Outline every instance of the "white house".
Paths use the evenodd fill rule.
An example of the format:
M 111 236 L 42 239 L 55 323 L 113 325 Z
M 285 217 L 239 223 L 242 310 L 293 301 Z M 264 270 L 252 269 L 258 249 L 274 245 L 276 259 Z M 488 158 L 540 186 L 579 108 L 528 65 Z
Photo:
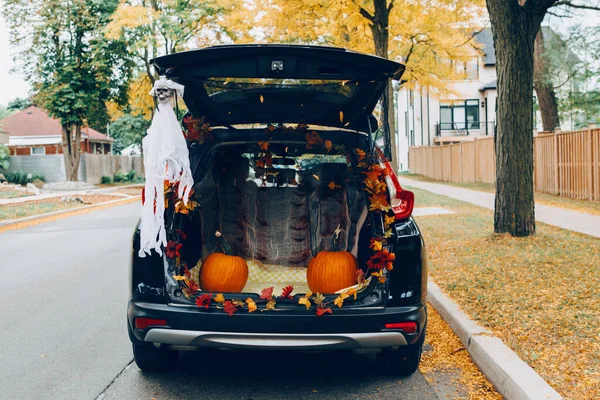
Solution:
M 472 60 L 460 64 L 459 68 L 464 72 L 464 80 L 452 81 L 454 95 L 440 99 L 432 97 L 427 90 L 413 91 L 401 86 L 396 90 L 397 118 L 398 165 L 400 170 L 408 170 L 408 148 L 412 146 L 431 145 L 456 142 L 470 139 L 475 136 L 493 135 L 496 121 L 496 62 L 491 29 L 487 28 L 474 36 L 482 46 L 480 53 L 474 49 Z

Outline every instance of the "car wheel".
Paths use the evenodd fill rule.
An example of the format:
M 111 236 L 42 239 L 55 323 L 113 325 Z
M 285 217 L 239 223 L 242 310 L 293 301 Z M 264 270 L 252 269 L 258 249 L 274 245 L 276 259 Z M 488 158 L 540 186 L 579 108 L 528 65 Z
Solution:
M 420 363 L 425 335 L 425 331 L 423 331 L 422 335 L 415 344 L 399 348 L 396 350 L 385 350 L 377 354 L 377 361 L 385 370 L 389 374 L 396 376 L 400 376 L 404 377 L 412 375 L 418 368 Z
M 146 343 L 132 343 L 133 349 L 134 359 L 138 367 L 145 372 L 156 372 L 167 371 L 174 368 L 179 354 L 177 351 L 172 351 L 167 347 L 156 347 L 152 344 Z

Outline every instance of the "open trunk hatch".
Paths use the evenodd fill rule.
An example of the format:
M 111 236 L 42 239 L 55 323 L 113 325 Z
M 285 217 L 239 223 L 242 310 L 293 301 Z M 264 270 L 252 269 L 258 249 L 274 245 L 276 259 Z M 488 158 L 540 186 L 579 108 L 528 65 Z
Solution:
M 158 72 L 185 86 L 184 100 L 193 116 L 205 116 L 211 124 L 223 126 L 253 123 L 300 123 L 368 131 L 368 120 L 390 77 L 398 80 L 404 71 L 404 65 L 386 59 L 331 47 L 288 45 L 228 45 L 217 46 L 159 57 L 151 61 Z

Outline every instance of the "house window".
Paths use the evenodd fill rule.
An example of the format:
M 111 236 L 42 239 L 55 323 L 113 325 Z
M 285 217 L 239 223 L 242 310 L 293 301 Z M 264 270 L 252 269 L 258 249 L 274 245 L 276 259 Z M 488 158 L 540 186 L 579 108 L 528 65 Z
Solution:
M 30 154 L 33 155 L 44 155 L 46 154 L 45 147 L 31 147 L 30 150 L 31 150 Z
M 440 106 L 440 130 L 459 130 L 480 129 L 479 112 L 479 100 L 475 99 L 468 100 L 462 100 L 447 102 L 442 102 Z
M 459 77 L 459 79 L 468 80 L 474 80 L 478 79 L 479 66 L 477 58 L 472 58 L 467 61 L 458 61 L 452 60 L 451 63 Z

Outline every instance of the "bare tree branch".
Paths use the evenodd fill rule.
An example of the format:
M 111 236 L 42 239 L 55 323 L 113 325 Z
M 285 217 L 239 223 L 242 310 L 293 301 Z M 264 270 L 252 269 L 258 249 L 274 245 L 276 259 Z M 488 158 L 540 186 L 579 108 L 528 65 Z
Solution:
M 372 23 L 374 24 L 375 23 L 375 19 L 374 18 L 367 10 L 362 7 L 360 7 L 359 10 L 360 14 Z
M 558 0 L 550 7 L 565 6 L 571 8 L 577 9 L 581 9 L 590 10 L 600 11 L 600 6 L 599 2 L 596 2 L 596 5 L 591 5 L 574 3 L 573 1 L 569 0 Z
M 476 31 L 475 31 L 470 35 L 469 36 L 467 40 L 466 40 L 462 43 L 458 45 L 453 46 L 455 47 L 461 47 L 465 45 L 471 41 L 474 37 L 480 33 L 485 29 L 486 29 L 489 23 L 489 20 L 482 28 Z

